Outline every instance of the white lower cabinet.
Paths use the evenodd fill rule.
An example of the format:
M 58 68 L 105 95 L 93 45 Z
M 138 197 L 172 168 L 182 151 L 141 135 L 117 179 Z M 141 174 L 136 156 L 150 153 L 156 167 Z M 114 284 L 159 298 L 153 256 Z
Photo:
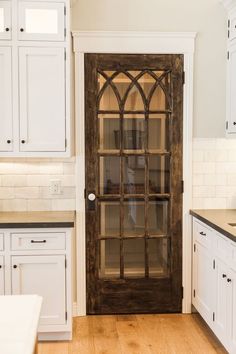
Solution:
M 39 340 L 69 340 L 72 336 L 72 308 L 71 245 L 72 229 L 68 228 L 45 228 L 39 229 L 35 228 L 33 229 L 4 229 L 0 235 L 0 295 L 17 295 L 36 294 L 42 296 L 43 300 L 41 314 L 39 324 Z
M 66 323 L 66 296 L 65 281 L 66 277 L 65 270 L 65 255 L 60 255 L 58 256 L 55 255 L 51 256 L 13 256 L 11 261 L 12 269 L 12 295 L 27 294 L 36 294 L 43 297 L 43 301 L 40 319 L 40 325 L 61 325 Z M 54 286 L 45 286 L 52 284 Z
M 0 256 L 0 295 L 4 295 L 5 291 L 4 290 L 4 282 L 5 284 L 4 279 L 4 257 L 2 256 Z
M 235 254 L 234 251 L 235 245 L 231 240 L 194 218 L 193 222 L 193 295 L 192 302 L 194 306 L 211 328 L 230 354 L 236 354 L 236 271 L 234 259 Z M 204 229 L 210 231 L 209 241 L 206 245 L 205 233 Z M 203 230 L 201 235 L 199 230 Z

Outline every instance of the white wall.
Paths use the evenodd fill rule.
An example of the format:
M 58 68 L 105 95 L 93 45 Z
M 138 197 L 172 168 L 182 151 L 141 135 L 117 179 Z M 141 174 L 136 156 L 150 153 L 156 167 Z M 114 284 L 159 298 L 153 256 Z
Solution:
M 196 44 L 194 91 L 194 137 L 223 137 L 225 129 L 225 89 L 226 67 L 226 28 L 227 24 L 226 13 L 219 0 L 73 0 L 72 15 L 72 28 L 75 30 L 110 30 L 153 31 L 194 31 L 198 32 Z

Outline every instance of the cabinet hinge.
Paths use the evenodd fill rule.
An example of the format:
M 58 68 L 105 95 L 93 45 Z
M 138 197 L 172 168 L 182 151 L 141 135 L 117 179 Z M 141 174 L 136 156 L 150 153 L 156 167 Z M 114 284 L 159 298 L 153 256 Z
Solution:
M 64 53 L 64 58 L 66 61 L 66 50 Z
M 66 7 L 64 7 L 64 15 L 66 15 Z
M 230 36 L 230 30 L 228 30 L 228 39 Z
M 67 148 L 67 139 L 65 139 L 65 148 Z
M 230 59 L 229 50 L 227 53 L 227 59 L 229 60 Z
M 213 269 L 215 269 L 215 260 L 213 260 Z
M 183 300 L 184 297 L 184 287 L 182 285 L 181 294 Z
M 185 82 L 185 72 L 183 70 L 182 77 L 182 83 L 184 86 Z
M 181 184 L 181 193 L 184 193 L 184 181 L 182 179 Z
M 65 268 L 67 268 L 67 259 L 65 257 Z
M 66 37 L 66 28 L 64 28 L 64 37 Z
M 215 320 L 215 312 L 213 312 L 213 323 Z
M 196 244 L 194 244 L 194 252 L 196 252 Z
M 228 19 L 228 28 L 230 28 L 230 19 Z
M 228 130 L 228 125 L 229 125 L 227 120 L 226 123 L 226 130 Z
M 196 292 L 194 288 L 193 293 L 194 298 L 195 298 Z
M 66 310 L 65 315 L 65 319 L 67 322 L 68 315 Z

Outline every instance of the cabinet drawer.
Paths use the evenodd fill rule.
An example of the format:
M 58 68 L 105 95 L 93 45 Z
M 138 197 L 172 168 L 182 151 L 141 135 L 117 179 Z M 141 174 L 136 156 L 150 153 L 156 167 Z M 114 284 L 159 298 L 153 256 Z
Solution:
M 4 250 L 4 235 L 0 233 L 0 251 Z
M 28 233 L 12 233 L 11 236 L 11 249 L 14 250 L 61 250 L 65 249 L 65 233 L 61 232 L 42 232 L 32 232 Z
M 201 244 L 207 247 L 209 247 L 211 246 L 212 238 L 212 230 L 209 228 L 204 224 L 194 219 L 193 226 L 194 237 L 196 241 L 197 241 Z

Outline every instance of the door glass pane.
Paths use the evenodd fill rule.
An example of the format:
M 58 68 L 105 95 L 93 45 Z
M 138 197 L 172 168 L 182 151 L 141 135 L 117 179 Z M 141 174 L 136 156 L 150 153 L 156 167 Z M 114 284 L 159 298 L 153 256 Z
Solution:
M 55 9 L 25 9 L 25 29 L 27 33 L 49 34 L 57 34 L 58 32 L 58 11 Z
M 148 126 L 148 148 L 150 152 L 161 151 L 167 151 L 168 149 L 168 119 L 166 115 L 149 115 Z
M 4 9 L 2 8 L 0 8 L 0 32 L 4 32 L 5 31 L 4 24 Z
M 124 188 L 124 193 L 127 194 L 144 194 L 145 192 L 145 156 L 140 155 L 142 156 L 127 156 L 123 158 L 123 168 Z
M 168 240 L 165 238 L 158 238 L 156 239 L 150 239 L 148 240 L 149 260 L 149 276 L 151 277 L 155 277 L 167 275 L 168 271 Z
M 168 201 L 158 200 L 154 200 L 149 202 L 148 211 L 148 231 L 150 235 L 165 235 L 167 234 L 168 218 Z
M 100 223 L 100 235 L 104 237 L 105 236 L 119 236 L 120 234 L 120 202 L 102 201 L 99 206 L 100 210 L 100 219 L 99 217 Z
M 114 111 L 119 111 L 119 107 L 117 98 L 112 87 L 109 84 L 105 89 L 100 99 L 99 109 L 102 110 L 109 111 L 116 110 Z M 101 75 L 99 75 L 99 79 L 98 80 L 100 87 L 103 86 L 105 78 Z
M 99 121 L 99 132 L 100 148 L 100 152 L 117 152 L 120 148 L 120 124 L 119 115 L 103 114 L 98 115 Z
M 144 201 L 137 200 L 133 199 L 129 199 L 124 202 L 124 235 L 127 236 L 144 235 L 145 231 L 145 205 Z
M 127 240 L 124 240 L 124 276 L 127 277 L 144 277 L 145 273 L 145 240 L 143 239 L 131 239 Z
M 120 192 L 120 158 L 115 156 L 103 156 L 105 157 L 100 157 L 100 170 L 99 168 L 100 174 L 100 194 L 104 195 L 107 194 L 119 194 Z
M 149 159 L 149 193 L 169 193 L 170 191 L 170 180 L 169 175 L 170 177 L 170 167 L 169 156 L 150 156 Z
M 166 98 L 165 94 L 162 88 L 161 88 L 159 84 L 154 91 L 154 92 L 151 99 L 149 107 L 149 110 L 152 111 L 164 110 L 167 109 Z
M 124 150 L 128 150 L 129 152 L 134 151 L 134 152 L 138 150 L 144 150 L 144 128 L 145 120 L 139 118 L 135 119 L 129 118 L 130 119 L 125 118 L 124 121 L 124 129 L 123 136 L 124 144 L 123 142 Z
M 140 93 L 139 88 L 135 85 L 134 85 L 129 92 L 125 104 L 125 108 L 124 106 L 125 111 L 144 111 L 144 104 L 143 99 Z
M 120 98 L 123 100 L 129 87 L 131 83 L 131 80 L 128 76 L 123 73 L 119 73 L 113 80 L 113 82 L 115 85 L 120 95 Z
M 120 276 L 120 241 L 118 240 L 111 239 L 109 240 L 101 240 L 100 243 L 99 272 L 99 277 L 102 278 L 119 278 Z
M 141 77 L 138 81 L 138 82 L 142 88 L 143 91 L 147 99 L 149 95 L 152 88 L 156 81 L 150 74 L 146 73 L 145 74 L 141 76 Z

